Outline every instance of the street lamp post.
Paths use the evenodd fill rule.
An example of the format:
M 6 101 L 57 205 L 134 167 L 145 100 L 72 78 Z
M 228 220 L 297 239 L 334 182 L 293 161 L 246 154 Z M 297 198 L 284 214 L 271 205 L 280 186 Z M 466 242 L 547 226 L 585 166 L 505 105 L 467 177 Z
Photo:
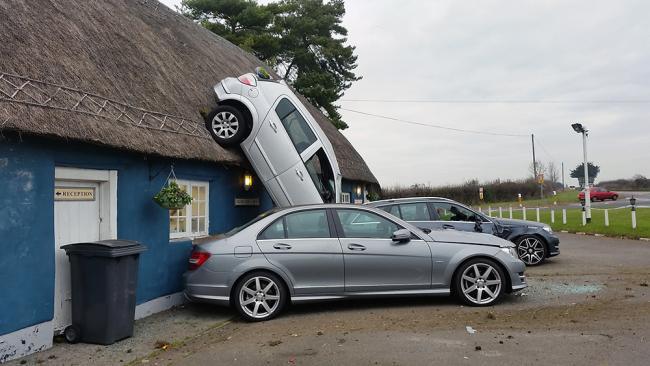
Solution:
M 583 138 L 584 172 L 584 182 L 585 193 L 584 197 L 585 203 L 585 210 L 586 222 L 589 223 L 591 222 L 591 202 L 589 184 L 588 166 L 587 151 L 587 140 L 588 130 L 581 123 L 575 123 L 570 126 L 578 133 L 581 133 Z

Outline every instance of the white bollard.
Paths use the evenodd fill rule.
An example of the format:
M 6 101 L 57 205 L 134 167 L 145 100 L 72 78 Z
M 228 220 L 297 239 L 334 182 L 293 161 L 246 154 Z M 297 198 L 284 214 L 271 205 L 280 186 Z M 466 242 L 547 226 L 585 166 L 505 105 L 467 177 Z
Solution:
M 482 213 L 482 209 L 480 205 L 479 208 L 479 212 Z
M 632 228 L 635 229 L 637 228 L 636 211 L 637 210 L 635 210 L 631 212 L 632 214 Z
M 499 218 L 503 218 L 503 216 L 502 207 L 499 207 Z
M 540 210 L 538 206 L 536 209 L 536 221 L 539 222 L 540 222 Z
M 566 213 L 566 209 L 562 209 L 562 221 L 565 226 L 567 222 Z
M 488 216 L 491 217 L 492 217 L 492 210 L 491 206 L 488 206 Z
M 526 207 L 524 207 L 522 208 L 523 220 L 526 220 Z
M 509 208 L 509 218 L 512 219 L 513 219 L 513 210 L 511 205 Z
M 551 223 L 555 223 L 555 210 L 551 209 L 550 214 L 551 212 Z
M 609 226 L 609 220 L 608 209 L 605 209 L 604 214 L 605 221 L 605 225 L 606 227 Z
M 582 211 L 582 225 L 585 226 L 586 226 L 586 212 L 584 211 Z

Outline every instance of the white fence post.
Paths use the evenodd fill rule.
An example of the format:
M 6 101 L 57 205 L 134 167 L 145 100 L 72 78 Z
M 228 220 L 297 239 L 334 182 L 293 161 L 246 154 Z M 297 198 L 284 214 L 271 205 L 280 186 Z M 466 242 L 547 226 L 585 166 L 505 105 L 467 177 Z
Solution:
M 566 212 L 566 209 L 562 209 L 562 221 L 565 226 L 567 222 Z
M 492 217 L 492 210 L 491 206 L 488 206 L 488 216 L 491 217 Z
M 555 210 L 553 209 L 552 208 L 550 212 L 551 214 L 551 223 L 555 223 Z
M 512 219 L 513 219 L 513 210 L 511 205 L 509 208 L 509 218 Z
M 502 207 L 499 207 L 499 217 L 502 218 L 503 218 L 503 216 Z
M 636 211 L 637 210 L 634 210 L 630 213 L 632 213 L 632 228 L 635 229 L 637 228 Z
M 480 205 L 478 209 L 480 213 L 482 213 L 482 209 Z
M 526 206 L 522 207 L 523 220 L 524 220 L 528 219 L 526 217 L 526 207 L 524 207 Z
M 540 210 L 538 206 L 536 209 L 536 221 L 539 222 L 540 222 Z
M 584 211 L 582 211 L 582 225 L 585 226 L 586 226 L 586 212 Z
M 609 220 L 608 209 L 605 209 L 604 214 L 605 222 L 605 226 L 609 226 Z

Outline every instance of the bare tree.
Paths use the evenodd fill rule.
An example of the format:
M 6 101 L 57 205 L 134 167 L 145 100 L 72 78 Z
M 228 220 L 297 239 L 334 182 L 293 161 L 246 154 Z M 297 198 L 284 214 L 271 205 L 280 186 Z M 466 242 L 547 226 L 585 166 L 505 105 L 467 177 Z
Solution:
M 548 181 L 553 184 L 557 183 L 561 178 L 560 175 L 557 165 L 553 162 L 552 161 L 547 164 L 546 171 L 548 175 L 546 179 Z
M 531 176 L 532 176 L 534 180 L 537 180 L 537 175 L 536 177 L 535 172 L 538 176 L 540 174 L 544 174 L 546 178 L 547 167 L 544 163 L 540 161 L 536 161 L 536 166 L 534 167 L 532 161 L 529 165 L 529 172 Z

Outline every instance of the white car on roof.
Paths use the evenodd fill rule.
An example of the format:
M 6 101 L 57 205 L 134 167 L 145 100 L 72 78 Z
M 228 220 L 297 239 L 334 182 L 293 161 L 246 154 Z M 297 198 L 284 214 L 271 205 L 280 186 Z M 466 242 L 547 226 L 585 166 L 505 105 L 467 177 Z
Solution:
M 206 120 L 206 126 L 217 143 L 223 146 L 233 146 L 239 144 L 276 205 L 282 207 L 304 204 L 333 203 L 340 201 L 341 189 L 341 175 L 334 151 L 329 140 L 318 124 L 297 97 L 283 81 L 272 80 L 268 73 L 262 68 L 257 68 L 256 72 L 223 79 L 214 88 L 218 101 L 217 107 L 211 111 Z

